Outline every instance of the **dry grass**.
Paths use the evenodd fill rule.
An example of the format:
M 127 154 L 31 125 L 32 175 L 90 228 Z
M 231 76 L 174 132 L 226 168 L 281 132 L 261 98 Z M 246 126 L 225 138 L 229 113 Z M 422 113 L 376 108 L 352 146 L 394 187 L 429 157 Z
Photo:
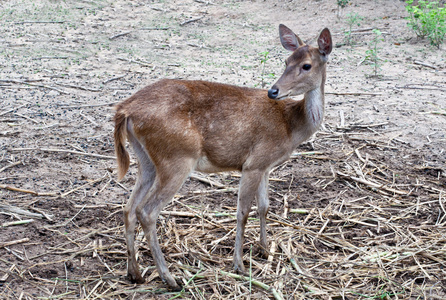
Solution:
M 281 49 L 276 26 L 283 22 L 311 43 L 323 27 L 329 27 L 338 46 L 343 42 L 345 22 L 337 19 L 336 1 L 241 1 L 223 0 L 131 1 L 113 0 L 87 1 L 9 0 L 0 2 L 0 67 L 0 298 L 5 299 L 417 299 L 446 299 L 445 180 L 444 138 L 445 118 L 444 51 L 429 49 L 423 42 L 412 39 L 404 20 L 404 1 L 363 1 L 346 8 L 346 12 L 358 12 L 364 16 L 364 26 L 356 33 L 353 47 L 336 47 L 330 57 L 327 82 L 325 126 L 309 144 L 301 146 L 291 160 L 272 171 L 270 183 L 270 211 L 268 215 L 269 258 L 258 256 L 258 221 L 254 210 L 246 229 L 245 260 L 250 276 L 233 275 L 231 267 L 235 234 L 235 214 L 239 173 L 193 175 L 159 218 L 158 234 L 171 273 L 183 283 L 183 292 L 173 294 L 159 279 L 142 232 L 138 232 L 138 260 L 147 280 L 144 285 L 132 285 L 126 278 L 126 250 L 123 237 L 122 208 L 133 186 L 136 172 L 133 165 L 124 182 L 116 182 L 112 135 L 112 105 L 128 96 L 147 83 L 166 77 L 210 80 L 254 87 L 261 83 L 272 84 L 283 70 L 283 59 L 289 54 Z M 372 27 L 388 32 L 382 45 L 383 76 L 379 78 L 366 77 L 372 67 L 363 63 Z M 267 53 L 268 59 L 262 72 L 259 53 Z
M 232 250 L 235 234 L 235 203 L 223 199 L 234 198 L 239 175 L 235 173 L 207 176 L 195 174 L 185 190 L 161 214 L 158 233 L 172 274 L 183 281 L 183 290 L 178 293 L 169 292 L 159 280 L 141 231 L 136 235 L 140 249 L 139 256 L 146 278 L 146 284 L 136 286 L 129 284 L 125 277 L 125 260 L 126 254 L 122 237 L 122 224 L 108 228 L 111 217 L 121 213 L 121 205 L 73 205 L 77 213 L 68 217 L 61 223 L 42 225 L 47 230 L 57 234 L 59 242 L 38 256 L 23 258 L 26 253 L 8 248 L 19 243 L 26 249 L 30 239 L 20 239 L 0 244 L 2 248 L 28 264 L 25 268 L 1 259 L 9 269 L 3 271 L 2 280 L 7 287 L 9 282 L 22 281 L 46 296 L 40 298 L 86 299 L 151 298 L 169 299 L 180 298 L 203 299 L 266 298 L 286 299 L 442 299 L 445 295 L 444 284 L 446 211 L 443 191 L 435 180 L 408 181 L 410 174 L 401 174 L 391 182 L 393 168 L 363 153 L 379 149 L 385 152 L 396 147 L 403 147 L 398 142 L 378 140 L 374 134 L 364 134 L 364 129 L 372 126 L 356 131 L 353 127 L 349 129 L 350 136 L 361 135 L 362 139 L 352 138 L 359 146 L 349 151 L 333 148 L 328 154 L 323 151 L 295 153 L 294 160 L 274 169 L 271 178 L 271 194 L 272 208 L 268 218 L 270 243 L 269 256 L 266 260 L 257 255 L 258 224 L 255 211 L 247 226 L 245 252 L 245 261 L 249 267 L 249 277 L 231 273 Z M 78 229 L 75 240 L 59 230 L 74 220 L 83 211 L 99 209 L 107 210 L 109 214 L 94 231 Z M 315 199 L 304 200 L 295 198 L 307 194 L 299 193 L 296 166 L 304 164 L 319 172 L 320 168 L 310 165 L 315 164 L 330 165 L 332 169 L 308 178 Z M 4 213 L 20 215 L 44 223 L 54 219 L 50 212 L 42 209 L 34 212 L 5 205 L 1 207 Z M 344 137 L 345 128 L 324 130 L 315 141 L 321 146 L 334 145 Z M 102 267 L 95 274 L 84 277 L 72 274 L 69 270 L 77 262 L 83 268 L 87 259 Z M 33 272 L 51 265 L 64 266 L 64 276 L 45 278 Z M 63 198 L 90 185 L 109 182 L 114 177 L 105 177 L 80 186 L 74 190 L 58 193 L 58 198 Z M 16 196 L 30 193 L 37 197 L 46 196 L 37 192 L 2 186 Z M 43 255 L 58 257 L 56 261 L 42 262 L 39 258 Z M 5 295 L 18 295 L 11 290 L 4 289 Z M 4 227 L 17 226 L 23 223 L 8 223 Z M 22 297 L 31 297 L 26 291 L 22 291 Z M 225 203 L 215 204 L 218 199 Z

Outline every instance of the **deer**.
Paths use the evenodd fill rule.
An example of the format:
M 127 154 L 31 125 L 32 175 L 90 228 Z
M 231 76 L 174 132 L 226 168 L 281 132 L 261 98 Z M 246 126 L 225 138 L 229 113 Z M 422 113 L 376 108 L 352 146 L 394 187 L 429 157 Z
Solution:
M 212 173 L 236 170 L 241 172 L 237 203 L 235 243 L 233 257 L 233 269 L 240 273 L 245 273 L 243 257 L 244 232 L 252 204 L 256 200 L 260 224 L 260 249 L 268 249 L 266 226 L 266 218 L 269 207 L 268 190 L 269 174 L 272 168 L 288 160 L 295 148 L 314 134 L 322 124 L 324 112 L 324 88 L 326 77 L 326 65 L 332 49 L 332 39 L 329 29 L 323 29 L 317 40 L 317 48 L 306 44 L 290 29 L 281 23 L 279 27 L 280 41 L 284 48 L 292 52 L 285 62 L 286 66 L 282 75 L 269 90 L 243 87 L 220 83 L 196 80 L 162 79 L 145 87 L 115 106 L 114 127 L 115 150 L 117 158 L 119 181 L 125 176 L 130 164 L 130 157 L 126 147 L 126 139 L 133 149 L 138 163 L 138 173 L 135 185 L 128 201 L 124 208 L 124 234 L 128 252 L 127 265 L 128 280 L 135 283 L 144 283 L 135 255 L 135 231 L 138 220 L 142 228 L 161 280 L 173 290 L 179 290 L 180 286 L 169 271 L 156 234 L 157 219 L 161 211 L 171 200 L 192 171 Z M 296 100 L 290 97 L 304 94 L 302 100 Z

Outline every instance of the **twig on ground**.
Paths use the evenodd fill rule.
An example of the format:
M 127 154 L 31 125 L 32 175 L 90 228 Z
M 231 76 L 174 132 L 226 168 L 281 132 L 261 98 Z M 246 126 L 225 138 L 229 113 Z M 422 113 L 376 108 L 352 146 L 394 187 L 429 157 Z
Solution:
M 251 280 L 252 284 L 257 286 L 263 289 L 272 293 L 275 299 L 279 300 L 283 300 L 282 296 L 273 288 L 272 287 L 257 280 L 253 279 L 251 279 Z M 223 271 L 220 271 L 220 273 L 226 276 L 228 276 L 232 278 L 245 281 L 249 281 L 250 279 L 250 278 L 245 276 L 227 272 Z
M 187 24 L 201 20 L 203 17 L 204 19 L 204 16 L 200 16 L 202 17 L 194 18 L 189 20 L 183 21 L 185 22 L 180 23 L 180 26 L 183 26 Z
M 420 65 L 431 68 L 436 70 L 439 68 L 429 63 L 424 62 L 416 60 L 415 59 L 414 64 L 419 65 Z
M 98 179 L 94 180 L 93 180 L 81 186 L 75 188 L 67 192 L 61 194 L 60 197 L 64 198 L 65 197 L 70 194 L 84 188 L 88 186 L 93 185 L 104 180 L 107 177 L 105 176 L 102 177 Z
M 113 102 L 101 104 L 95 104 L 77 105 L 70 105 L 60 106 L 61 109 L 80 108 L 85 108 L 96 107 L 109 106 L 113 106 L 119 103 L 118 101 L 115 101 Z
M 55 83 L 55 84 L 66 87 L 70 88 L 83 90 L 93 92 L 100 92 L 101 90 L 102 89 L 97 89 L 81 86 L 70 84 L 58 82 Z
M 118 77 L 113 77 L 109 79 L 102 82 L 104 84 L 106 84 L 110 82 L 124 78 L 126 75 L 125 73 L 125 75 L 117 76 Z
M 20 243 L 24 243 L 30 241 L 30 239 L 28 238 L 24 238 L 20 239 L 11 241 L 4 242 L 0 242 L 0 248 L 7 247 L 13 245 L 19 244 Z
M 169 27 L 142 27 L 144 28 L 140 28 L 140 30 L 168 30 L 171 28 Z
M 17 162 L 12 163 L 0 169 L 0 173 L 9 168 L 22 164 L 22 162 L 21 161 L 17 161 Z
M 215 4 L 209 1 L 199 0 L 194 0 L 195 2 L 204 4 L 209 5 L 209 4 L 213 5 Z
M 7 79 L 9 80 L 0 80 L 0 83 L 4 82 L 5 83 L 9 83 L 22 84 L 30 86 L 46 88 L 49 89 L 54 90 L 62 94 L 69 94 L 69 93 L 53 87 L 46 85 L 40 84 L 36 84 L 25 81 L 15 80 Z
M 64 56 L 43 56 L 39 57 L 33 58 L 33 60 L 37 60 L 52 59 L 67 59 L 70 57 Z
M 152 65 L 152 64 L 138 60 L 129 59 L 121 57 L 119 57 L 116 59 L 128 62 L 134 63 L 147 67 L 151 67 Z
M 84 112 L 80 111 L 79 114 L 86 119 L 91 123 L 92 123 L 93 126 L 98 127 L 99 127 L 99 124 L 96 122 L 90 117 L 82 113 Z
M 348 179 L 361 183 L 373 188 L 384 190 L 388 192 L 389 192 L 400 195 L 405 195 L 405 196 L 409 195 L 409 192 L 402 191 L 388 187 L 385 186 L 380 184 L 374 183 L 364 179 L 348 175 L 338 171 L 337 174 L 342 177 Z
M 14 115 L 15 115 L 22 118 L 26 119 L 34 123 L 39 124 L 40 122 L 33 119 L 29 117 L 18 113 L 14 113 Z
M 237 192 L 238 190 L 238 188 L 221 188 L 223 189 L 205 190 L 198 190 L 191 192 L 195 195 L 204 194 L 221 193 L 232 192 Z
M 18 25 L 27 24 L 63 24 L 66 22 L 64 21 L 23 21 L 19 22 L 15 22 L 14 24 Z
M 2 271 L 6 273 L 5 274 L 4 276 L 0 277 L 0 282 L 4 282 L 8 279 L 10 275 L 14 270 L 16 267 L 16 266 L 14 263 L 9 269 L 5 271 L 5 270 Z
M 51 222 L 53 221 L 53 217 L 55 216 L 48 214 L 42 210 L 35 207 L 29 207 L 29 209 L 33 210 L 41 214 L 49 221 Z
M 349 32 L 363 32 L 372 31 L 374 29 L 380 29 L 378 30 L 388 29 L 388 27 L 380 27 L 382 28 L 374 27 L 368 27 L 366 28 L 361 28 L 349 30 L 346 30 L 342 32 L 335 33 L 332 35 L 344 35 Z
M 104 159 L 116 159 L 116 157 L 114 156 L 109 156 L 92 153 L 83 152 L 71 150 L 63 149 L 59 149 L 41 148 L 14 148 L 8 150 L 13 151 L 26 151 L 33 150 L 47 152 L 55 152 L 73 154 L 85 156 L 89 156 Z
M 225 185 L 211 179 L 205 177 L 200 174 L 193 172 L 190 176 L 190 178 L 195 179 L 199 181 L 207 184 L 211 186 L 212 187 L 223 188 L 227 187 Z
M 129 31 L 121 33 L 120 33 L 112 36 L 108 39 L 113 40 L 119 37 L 125 36 L 130 34 L 134 31 Z
M 347 95 L 345 96 L 358 96 L 363 95 L 374 96 L 378 96 L 383 95 L 383 93 L 379 93 L 361 92 L 325 92 L 325 94 L 329 94 L 341 96 Z
M 29 104 L 27 103 L 25 104 L 19 105 L 19 106 L 8 110 L 0 113 L 0 116 L 2 116 L 9 113 L 19 109 Z M 1 83 L 1 79 L 0 81 Z
M 426 113 L 432 114 L 439 115 L 446 115 L 446 111 L 430 111 Z
M 33 213 L 18 207 L 12 206 L 10 205 L 0 204 L 0 211 L 5 211 L 29 217 L 40 218 L 44 217 L 43 216 L 43 214 Z
M 444 87 L 431 84 L 407 84 L 403 86 L 395 86 L 395 88 L 402 89 L 412 89 L 427 90 L 442 91 L 446 91 L 446 88 Z
M 0 184 L 0 189 L 4 189 L 13 191 L 31 194 L 37 196 L 52 196 L 54 197 L 59 195 L 58 193 L 54 192 L 45 192 L 43 193 L 25 189 L 19 188 L 12 186 L 8 185 Z
M 34 219 L 26 219 L 28 220 L 23 220 L 8 222 L 2 224 L 1 227 L 6 227 L 10 226 L 21 225 L 28 224 L 34 221 Z

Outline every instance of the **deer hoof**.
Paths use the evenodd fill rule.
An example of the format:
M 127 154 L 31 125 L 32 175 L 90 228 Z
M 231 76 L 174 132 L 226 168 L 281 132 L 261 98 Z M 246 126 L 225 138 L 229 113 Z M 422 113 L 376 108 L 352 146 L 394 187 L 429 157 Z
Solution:
M 243 275 L 247 275 L 246 269 L 245 268 L 243 264 L 243 263 L 239 264 L 234 264 L 233 268 L 236 273 L 239 274 Z
M 170 290 L 174 292 L 178 292 L 182 290 L 183 289 L 180 280 L 176 280 L 172 278 L 169 279 L 171 280 L 162 279 L 163 282 L 168 285 L 169 289 Z
M 267 249 L 260 245 L 253 250 L 257 253 L 258 253 L 259 257 L 264 258 L 262 259 L 267 259 L 270 254 L 270 253 Z
M 127 276 L 130 282 L 138 284 L 143 284 L 145 281 L 140 274 L 138 274 L 134 275 L 129 273 Z
M 181 283 L 180 285 L 179 282 L 176 282 L 176 285 L 173 286 L 169 285 L 169 289 L 174 292 L 178 292 L 182 291 L 183 287 L 182 289 Z

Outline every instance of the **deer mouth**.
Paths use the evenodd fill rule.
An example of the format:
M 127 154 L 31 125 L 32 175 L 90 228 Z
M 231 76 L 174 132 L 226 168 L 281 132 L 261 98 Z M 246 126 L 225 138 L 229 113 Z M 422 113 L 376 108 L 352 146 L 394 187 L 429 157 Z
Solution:
M 288 94 L 281 95 L 275 98 L 277 99 L 274 99 L 279 101 L 287 98 L 289 98 L 291 93 L 286 93 Z

